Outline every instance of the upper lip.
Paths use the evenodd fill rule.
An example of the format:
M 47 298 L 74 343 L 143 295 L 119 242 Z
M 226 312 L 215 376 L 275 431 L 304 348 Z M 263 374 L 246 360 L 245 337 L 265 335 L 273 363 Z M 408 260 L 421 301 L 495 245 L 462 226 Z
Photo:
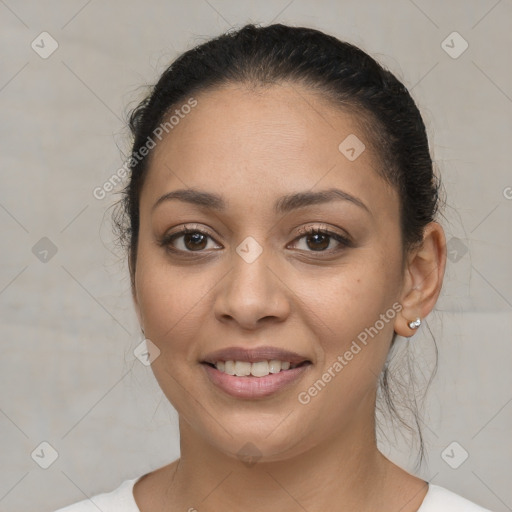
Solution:
M 299 364 L 305 361 L 309 361 L 308 358 L 294 352 L 270 346 L 263 346 L 249 349 L 241 347 L 230 347 L 212 352 L 206 355 L 202 361 L 204 363 L 216 364 L 219 361 L 236 361 L 255 362 L 269 360 L 276 360 L 287 361 L 293 364 Z

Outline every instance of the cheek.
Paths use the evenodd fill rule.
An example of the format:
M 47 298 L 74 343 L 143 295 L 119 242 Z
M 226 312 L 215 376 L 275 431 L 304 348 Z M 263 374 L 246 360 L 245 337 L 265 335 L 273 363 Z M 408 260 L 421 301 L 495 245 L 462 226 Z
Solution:
M 174 337 L 176 333 L 183 329 L 184 325 L 194 321 L 194 316 L 198 310 L 198 303 L 201 298 L 201 288 L 197 289 L 194 285 L 201 285 L 200 280 L 196 283 L 190 278 L 184 279 L 177 276 L 175 272 L 157 272 L 153 269 L 151 274 L 147 274 L 143 284 L 140 288 L 139 299 L 144 322 L 148 327 L 148 331 L 152 336 L 156 344 L 163 344 L 164 340 Z
M 201 347 L 199 341 L 207 339 L 209 333 L 208 326 L 212 325 L 213 300 L 218 286 L 226 276 L 226 267 L 204 264 L 176 265 L 171 264 L 162 251 L 149 248 L 142 251 L 140 261 L 137 265 L 136 285 L 139 305 L 145 329 L 145 334 L 161 351 L 161 357 L 155 361 L 155 370 L 164 365 L 170 370 L 180 372 L 184 367 L 183 362 L 193 364 L 197 363 Z
M 363 404 L 371 408 L 371 400 L 387 355 L 397 312 L 392 306 L 396 303 L 394 288 L 398 280 L 394 266 L 384 264 L 383 258 L 374 254 L 374 258 L 361 258 L 361 263 L 348 265 L 344 268 L 339 268 L 337 272 L 316 281 L 315 287 L 307 280 L 301 284 L 300 294 L 304 297 L 304 317 L 308 318 L 309 328 L 317 346 L 318 364 L 314 374 L 301 390 L 300 404 L 308 402 L 307 409 L 314 416 L 322 414 L 325 418 L 324 429 L 337 432 L 348 418 L 347 411 L 355 411 Z M 324 410 L 330 410 L 329 416 L 325 417 Z
M 151 367 L 159 386 L 176 409 L 182 412 L 190 410 L 193 397 L 201 395 L 190 382 L 190 364 L 196 364 L 198 347 L 193 342 L 205 321 L 200 318 L 203 300 L 207 300 L 208 286 L 204 275 L 175 267 L 163 262 L 161 256 L 141 258 L 140 268 L 138 262 L 137 294 L 142 317 L 145 327 L 145 336 L 159 348 L 160 354 L 153 362 Z
M 374 246 L 359 250 L 353 258 L 347 259 L 347 263 L 321 278 L 316 280 L 302 279 L 297 295 L 303 297 L 304 307 L 303 314 L 308 320 L 311 333 L 316 341 L 319 373 L 330 372 L 325 378 L 330 382 L 322 400 L 332 405 L 334 411 L 352 407 L 370 390 L 374 388 L 386 358 L 393 332 L 400 278 L 399 260 L 394 257 L 395 251 Z M 315 381 L 322 375 L 315 374 Z
M 193 321 L 194 313 L 198 311 L 201 298 L 206 292 L 205 281 L 198 274 L 176 266 L 172 266 L 159 255 L 153 252 L 143 250 L 140 254 L 140 258 L 137 264 L 136 286 L 139 305 L 146 330 L 146 334 L 161 350 L 165 349 L 166 341 L 170 339 L 180 339 L 177 335 L 186 323 Z
M 338 345 L 357 333 L 369 324 L 373 324 L 380 314 L 385 312 L 391 305 L 394 295 L 389 288 L 390 284 L 388 281 L 393 272 L 386 273 L 381 263 L 377 260 L 373 261 L 367 258 L 361 258 L 360 263 L 351 264 L 319 277 L 318 275 L 311 279 L 303 276 L 297 282 L 297 295 L 301 297 L 307 307 L 319 320 L 319 325 L 324 327 L 327 335 L 322 339 L 329 340 L 332 344 Z

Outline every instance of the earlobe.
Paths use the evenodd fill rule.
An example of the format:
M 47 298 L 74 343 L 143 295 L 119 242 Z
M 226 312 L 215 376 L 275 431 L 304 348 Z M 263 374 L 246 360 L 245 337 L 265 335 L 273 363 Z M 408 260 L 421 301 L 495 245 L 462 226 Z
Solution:
M 396 318 L 394 328 L 395 332 L 401 336 L 408 338 L 414 335 L 421 325 L 426 315 L 424 315 L 421 309 L 421 305 L 423 301 L 423 297 L 419 289 L 411 288 L 407 294 L 401 302 L 402 308 L 399 315 Z
M 422 244 L 410 253 L 406 267 L 401 303 L 403 307 L 395 322 L 395 332 L 404 337 L 411 337 L 418 329 L 421 323 L 434 307 L 440 293 L 442 286 L 446 262 L 446 242 L 443 228 L 436 222 L 431 222 L 425 227 Z

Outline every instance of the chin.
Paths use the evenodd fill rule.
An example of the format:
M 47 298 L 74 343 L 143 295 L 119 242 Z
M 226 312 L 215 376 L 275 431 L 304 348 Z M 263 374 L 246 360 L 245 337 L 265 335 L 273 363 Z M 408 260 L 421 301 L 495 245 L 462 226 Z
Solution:
M 247 415 L 238 414 L 236 419 L 229 422 L 227 416 L 222 417 L 223 425 L 227 422 L 229 427 L 225 429 L 215 422 L 204 424 L 196 432 L 202 437 L 204 441 L 216 450 L 250 465 L 256 462 L 276 462 L 288 459 L 301 453 L 314 444 L 314 434 L 287 421 L 286 417 L 298 419 L 295 414 L 286 414 L 281 413 L 274 415 L 266 415 L 265 419 L 261 419 L 261 414 Z

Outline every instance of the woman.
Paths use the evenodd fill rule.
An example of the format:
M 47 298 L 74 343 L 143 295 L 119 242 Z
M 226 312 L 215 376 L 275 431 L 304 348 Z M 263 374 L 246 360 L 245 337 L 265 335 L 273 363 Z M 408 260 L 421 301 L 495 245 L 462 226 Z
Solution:
M 439 486 L 430 484 L 395 465 L 378 450 L 375 435 L 376 396 L 396 334 L 410 339 L 438 301 L 447 260 L 444 229 L 434 220 L 438 207 L 439 182 L 434 174 L 424 124 L 415 104 L 404 85 L 360 49 L 315 30 L 277 25 L 265 27 L 246 26 L 187 51 L 165 71 L 150 95 L 132 112 L 133 152 L 129 162 L 131 173 L 122 204 L 124 217 L 117 219 L 122 239 L 127 242 L 134 303 L 158 383 L 179 414 L 181 455 L 175 462 L 122 484 L 118 489 L 64 508 L 61 512 L 98 510 L 132 512 L 245 510 L 314 511 L 484 511 L 479 506 Z

